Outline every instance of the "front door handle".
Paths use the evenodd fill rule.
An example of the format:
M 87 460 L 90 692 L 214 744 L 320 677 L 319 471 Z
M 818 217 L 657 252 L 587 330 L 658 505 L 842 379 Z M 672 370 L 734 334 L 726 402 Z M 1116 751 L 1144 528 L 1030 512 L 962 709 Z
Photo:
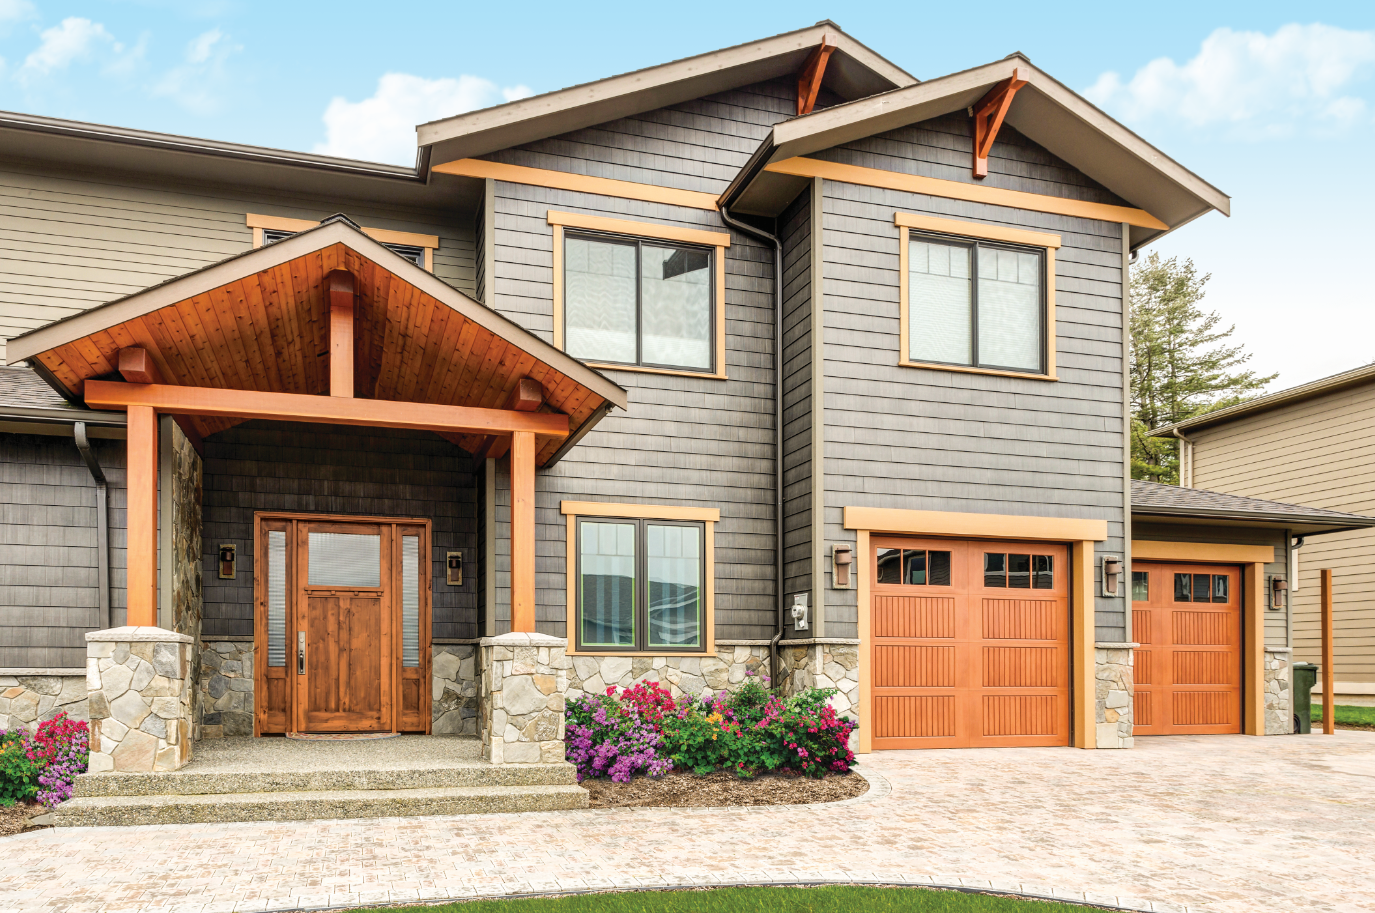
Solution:
M 297 652 L 298 668 L 298 675 L 304 675 L 306 662 L 305 658 L 306 652 L 306 635 L 304 631 L 298 632 L 298 648 Z

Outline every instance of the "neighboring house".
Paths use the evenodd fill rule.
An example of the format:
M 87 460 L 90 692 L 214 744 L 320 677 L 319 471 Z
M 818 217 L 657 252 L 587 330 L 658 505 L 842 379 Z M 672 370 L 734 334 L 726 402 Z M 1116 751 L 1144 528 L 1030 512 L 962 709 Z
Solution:
M 1251 497 L 1273 499 L 1350 513 L 1375 514 L 1375 366 L 1364 366 L 1155 430 L 1154 435 L 1181 438 L 1181 484 Z M 1292 545 L 1294 569 L 1292 641 L 1297 661 L 1320 663 L 1320 569 L 1329 568 L 1334 571 L 1334 685 L 1340 700 L 1375 703 L 1375 532 L 1363 527 L 1316 539 L 1296 538 Z
M 341 731 L 480 734 L 493 760 L 562 756 L 557 727 L 540 716 L 560 675 L 567 697 L 649 677 L 686 691 L 727 688 L 769 668 L 783 689 L 833 684 L 839 709 L 860 719 L 860 748 L 1133 744 L 1132 657 L 1142 627 L 1176 632 L 1151 636 L 1151 732 L 1289 732 L 1285 625 L 1265 609 L 1267 576 L 1281 576 L 1285 531 L 1375 522 L 1294 508 L 1280 526 L 1235 497 L 1224 512 L 1183 499 L 1134 528 L 1127 443 L 1125 283 L 1133 250 L 1212 210 L 1228 212 L 1228 198 L 1019 56 L 921 83 L 825 21 L 812 28 L 420 126 L 418 166 L 402 168 L 23 116 L 3 115 L 0 314 L 11 366 L 0 373 L 3 557 L 0 727 L 68 707 L 101 720 L 106 697 L 85 701 L 86 632 L 154 624 L 190 637 L 197 657 L 190 737 Z M 538 679 L 499 699 L 504 675 Z M 97 673 L 123 649 L 98 640 Z M 1127 605 L 1136 578 L 1145 606 Z

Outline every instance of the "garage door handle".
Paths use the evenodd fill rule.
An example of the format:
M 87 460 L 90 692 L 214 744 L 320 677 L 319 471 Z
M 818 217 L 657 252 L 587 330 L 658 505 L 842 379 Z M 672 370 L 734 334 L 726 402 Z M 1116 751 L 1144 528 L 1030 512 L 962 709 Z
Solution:
M 298 675 L 305 675 L 305 670 L 306 636 L 305 632 L 298 632 L 298 648 L 297 652 L 298 668 Z

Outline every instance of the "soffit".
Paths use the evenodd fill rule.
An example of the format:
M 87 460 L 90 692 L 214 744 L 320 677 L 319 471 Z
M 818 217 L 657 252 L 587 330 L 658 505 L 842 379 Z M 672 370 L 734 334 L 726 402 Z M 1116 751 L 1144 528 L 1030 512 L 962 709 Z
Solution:
M 1131 204 L 1154 215 L 1172 230 L 1214 209 L 1229 215 L 1230 198 L 1021 57 L 1016 55 L 1008 59 L 820 111 L 778 124 L 722 200 L 742 211 L 776 216 L 796 195 L 799 178 L 763 171 L 769 164 L 813 153 L 968 108 L 980 100 L 993 87 L 1019 69 L 1028 84 L 1017 93 L 1005 122 Z M 1131 240 L 1134 248 L 1165 233 L 1158 229 L 1133 227 Z
M 419 146 L 430 149 L 429 162 L 440 163 L 474 157 L 751 84 L 798 74 L 813 49 L 827 36 L 837 46 L 828 63 L 822 85 L 846 100 L 862 98 L 917 83 L 916 79 L 840 30 L 835 24 L 825 20 L 812 27 L 425 124 L 417 127 Z
M 167 384 L 327 396 L 329 388 L 329 344 L 325 277 L 332 269 L 345 268 L 355 276 L 355 395 L 361 398 L 502 409 L 521 377 L 533 378 L 545 389 L 545 410 L 567 414 L 574 434 L 607 402 L 626 409 L 626 393 L 613 382 L 467 297 L 342 222 L 327 224 L 10 340 L 10 359 L 30 359 L 57 385 L 79 398 L 87 380 L 116 377 L 119 350 L 135 345 L 148 350 Z M 197 417 L 192 419 L 203 436 L 235 424 L 229 419 Z M 537 459 L 546 462 L 563 441 L 542 439 Z M 450 439 L 471 452 L 483 443 L 479 436 L 456 436 Z

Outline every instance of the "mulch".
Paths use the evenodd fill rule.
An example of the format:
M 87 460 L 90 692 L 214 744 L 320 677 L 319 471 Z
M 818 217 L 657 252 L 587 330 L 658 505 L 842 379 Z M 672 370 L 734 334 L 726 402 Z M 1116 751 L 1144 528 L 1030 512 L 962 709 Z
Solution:
M 606 779 L 587 779 L 580 784 L 590 793 L 589 808 L 631 807 L 714 807 L 784 805 L 833 802 L 855 797 L 868 791 L 868 782 L 857 774 L 831 774 L 822 779 L 780 773 L 764 774 L 752 779 L 741 779 L 726 770 L 699 776 L 687 771 L 673 771 L 658 779 L 637 776 L 628 783 L 616 783 Z
M 35 803 L 17 803 L 11 807 L 0 806 L 0 837 L 8 836 L 20 833 L 29 828 L 28 820 L 32 816 L 42 814 L 44 809 Z

